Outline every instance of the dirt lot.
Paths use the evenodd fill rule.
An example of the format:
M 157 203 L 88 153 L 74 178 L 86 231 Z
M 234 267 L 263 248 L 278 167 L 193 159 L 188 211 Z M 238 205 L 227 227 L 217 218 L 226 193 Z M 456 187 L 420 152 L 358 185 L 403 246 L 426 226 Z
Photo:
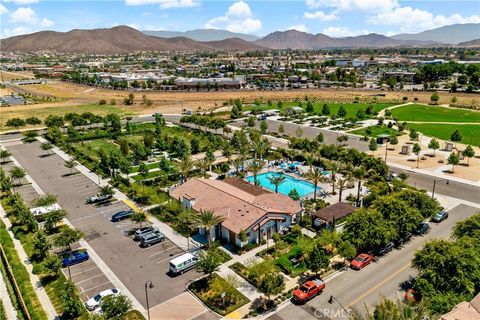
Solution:
M 34 76 L 32 72 L 28 71 L 11 72 L 5 71 L 0 71 L 0 77 L 1 81 L 10 81 L 13 79 L 34 79 Z

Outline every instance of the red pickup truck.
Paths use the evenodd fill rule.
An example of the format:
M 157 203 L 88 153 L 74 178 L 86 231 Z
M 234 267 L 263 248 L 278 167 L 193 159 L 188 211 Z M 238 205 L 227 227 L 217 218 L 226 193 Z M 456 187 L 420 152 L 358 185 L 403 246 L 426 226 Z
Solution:
M 324 282 L 320 279 L 311 279 L 313 280 L 309 280 L 302 284 L 299 288 L 294 291 L 293 292 L 293 297 L 294 301 L 299 303 L 303 303 L 321 293 L 326 286 Z

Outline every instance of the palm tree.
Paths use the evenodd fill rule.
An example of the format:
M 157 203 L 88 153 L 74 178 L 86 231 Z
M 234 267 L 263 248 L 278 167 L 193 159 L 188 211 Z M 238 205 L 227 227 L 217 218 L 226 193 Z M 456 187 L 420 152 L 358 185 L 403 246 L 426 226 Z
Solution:
M 211 244 L 211 238 L 210 229 L 214 226 L 219 224 L 223 222 L 225 219 L 224 217 L 215 215 L 213 211 L 209 210 L 201 210 L 201 211 L 197 219 L 197 226 L 205 228 L 205 230 L 208 242 L 208 245 L 210 248 Z
M 252 146 L 255 154 L 255 159 L 257 159 L 257 155 L 259 156 L 260 160 L 263 160 L 263 155 L 266 154 L 271 146 L 271 143 L 266 139 L 262 139 L 257 142 L 254 142 Z
M 186 182 L 190 173 L 193 169 L 194 167 L 194 163 L 190 155 L 186 157 L 183 157 L 181 161 L 177 164 L 178 170 L 181 174 L 184 182 Z
M 316 201 L 317 193 L 317 187 L 319 182 L 324 182 L 326 179 L 322 172 L 319 168 L 314 168 L 313 170 L 311 169 L 306 175 L 307 179 L 311 180 L 314 184 L 315 189 L 314 194 L 314 201 Z
M 236 175 L 238 178 L 239 174 L 239 168 L 242 166 L 243 160 L 239 157 L 233 160 L 233 164 L 235 168 L 236 171 Z
M 278 193 L 278 189 L 279 185 L 283 183 L 285 181 L 286 177 L 283 175 L 276 175 L 272 176 L 268 176 L 267 178 L 270 182 L 271 183 L 275 186 L 275 193 Z
M 315 159 L 314 155 L 311 152 L 307 152 L 305 155 L 305 161 L 308 166 L 309 166 L 309 170 L 312 170 L 312 166 Z
M 331 176 L 330 181 L 332 184 L 332 194 L 334 195 L 336 194 L 335 189 L 335 185 L 337 180 L 336 178 L 336 174 L 338 174 L 340 170 L 339 165 L 335 162 L 331 162 L 328 164 L 328 168 Z
M 26 172 L 23 168 L 15 166 L 10 171 L 10 175 L 12 179 L 17 179 L 18 183 L 18 185 L 21 185 L 21 179 L 25 177 L 26 176 Z
M 342 200 L 342 195 L 343 191 L 347 185 L 347 184 L 351 182 L 351 179 L 349 175 L 346 175 L 345 177 L 338 179 L 337 184 L 338 189 L 339 187 L 339 202 L 343 201 Z
M 70 175 L 74 174 L 73 173 L 73 171 L 75 167 L 78 163 L 73 159 L 69 159 L 71 160 L 65 160 L 65 164 L 64 162 L 65 167 L 69 168 L 70 170 Z
M 6 162 L 5 159 L 8 159 L 12 154 L 7 150 L 2 150 L 4 149 L 0 150 L 0 160 L 1 160 L 0 162 L 2 163 Z
M 190 235 L 198 226 L 198 218 L 194 213 L 193 211 L 187 209 L 183 209 L 177 216 L 177 220 L 180 224 L 178 225 L 180 233 L 185 234 L 187 237 L 187 247 L 189 250 L 190 240 Z
M 200 159 L 196 161 L 196 165 L 202 169 L 203 177 L 206 178 L 207 178 L 207 174 L 206 174 L 210 169 L 211 164 L 212 166 L 213 161 L 207 157 L 202 158 L 204 159 Z
M 148 219 L 147 215 L 145 211 L 138 211 L 133 214 L 130 219 L 134 222 L 140 225 L 139 226 L 141 229 L 142 227 L 142 223 L 147 221 Z
M 259 171 L 262 170 L 264 164 L 262 161 L 256 160 L 252 160 L 254 161 L 251 161 L 247 168 L 248 171 L 252 172 L 252 173 L 254 177 L 254 184 L 257 185 L 258 185 L 257 180 L 257 176 Z
M 357 179 L 358 183 L 357 190 L 357 196 L 356 198 L 357 206 L 360 200 L 360 192 L 362 184 L 363 179 L 365 178 L 367 173 L 365 169 L 365 167 L 361 166 L 359 167 L 353 171 L 353 176 Z

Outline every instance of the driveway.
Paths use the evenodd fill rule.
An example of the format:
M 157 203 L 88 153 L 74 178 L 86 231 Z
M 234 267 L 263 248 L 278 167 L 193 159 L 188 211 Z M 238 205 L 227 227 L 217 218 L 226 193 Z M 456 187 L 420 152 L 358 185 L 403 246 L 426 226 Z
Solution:
M 126 236 L 124 231 L 132 225 L 130 221 L 113 223 L 109 220 L 112 214 L 128 207 L 120 202 L 113 202 L 106 206 L 87 205 L 84 201 L 85 197 L 99 193 L 99 187 L 82 174 L 78 173 L 70 175 L 70 170 L 64 166 L 64 160 L 55 154 L 45 157 L 41 157 L 44 153 L 39 147 L 40 143 L 36 142 L 29 144 L 7 145 L 8 149 L 44 192 L 58 195 L 58 202 L 68 213 L 67 218 L 72 225 L 84 233 L 84 238 L 93 249 L 142 305 L 146 307 L 144 285 L 146 281 L 151 280 L 155 287 L 148 293 L 151 308 L 184 292 L 186 283 L 200 276 L 195 270 L 177 277 L 172 277 L 167 274 L 169 260 L 182 254 L 184 252 L 171 242 L 167 241 L 145 249 L 140 248 L 137 242 Z

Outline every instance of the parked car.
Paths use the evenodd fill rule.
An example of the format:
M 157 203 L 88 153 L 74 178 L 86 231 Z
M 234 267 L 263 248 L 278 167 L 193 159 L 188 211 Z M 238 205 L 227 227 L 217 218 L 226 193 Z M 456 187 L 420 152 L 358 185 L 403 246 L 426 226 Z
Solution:
M 165 239 L 166 239 L 164 235 L 158 231 L 154 231 L 149 233 L 148 233 L 141 236 L 140 239 L 140 246 L 143 247 L 148 247 L 154 244 L 165 241 Z
M 89 255 L 87 251 L 85 250 L 77 250 L 79 251 L 75 251 L 67 253 L 62 255 L 62 267 L 65 267 L 74 265 L 88 260 L 89 259 Z
M 150 233 L 156 231 L 160 231 L 156 228 L 151 226 L 146 226 L 148 227 L 143 227 L 136 230 L 135 229 L 134 235 L 134 239 L 135 241 L 139 241 L 142 236 L 148 233 Z
M 304 303 L 319 294 L 324 290 L 326 286 L 325 282 L 320 279 L 316 279 L 314 278 L 303 283 L 300 287 L 293 291 L 292 295 L 294 301 L 300 303 Z
M 87 204 L 91 204 L 103 202 L 109 200 L 114 196 L 110 194 L 103 195 L 99 193 L 94 196 L 90 196 L 85 199 L 85 201 Z
M 112 222 L 116 222 L 129 218 L 133 215 L 133 211 L 131 210 L 127 210 L 123 211 L 120 211 L 111 216 L 111 220 Z
M 444 211 L 440 211 L 432 217 L 431 221 L 436 222 L 434 223 L 439 223 L 448 218 L 448 212 Z
M 364 253 L 360 254 L 355 258 L 355 259 L 351 261 L 350 265 L 352 269 L 359 270 L 363 268 L 371 263 L 375 261 L 375 257 L 372 255 Z
M 101 300 L 106 297 L 112 295 L 116 296 L 120 295 L 120 290 L 116 288 L 111 288 L 113 289 L 109 289 L 102 291 L 91 298 L 85 302 L 85 305 L 88 310 L 92 311 L 96 309 L 100 306 Z
M 404 244 L 409 241 L 412 237 L 413 236 L 411 232 L 410 234 L 409 232 L 401 236 L 395 241 L 395 245 L 398 247 Z
M 389 242 L 379 250 L 378 250 L 377 254 L 380 256 L 386 255 L 388 253 L 393 250 L 395 246 L 393 242 Z
M 175 275 L 180 274 L 189 270 L 193 268 L 198 262 L 198 257 L 190 253 L 186 253 L 174 259 L 173 259 L 169 262 L 170 268 L 169 268 L 171 272 Z
M 414 232 L 417 235 L 423 235 L 429 232 L 430 229 L 430 225 L 426 222 L 421 222 L 417 228 Z

